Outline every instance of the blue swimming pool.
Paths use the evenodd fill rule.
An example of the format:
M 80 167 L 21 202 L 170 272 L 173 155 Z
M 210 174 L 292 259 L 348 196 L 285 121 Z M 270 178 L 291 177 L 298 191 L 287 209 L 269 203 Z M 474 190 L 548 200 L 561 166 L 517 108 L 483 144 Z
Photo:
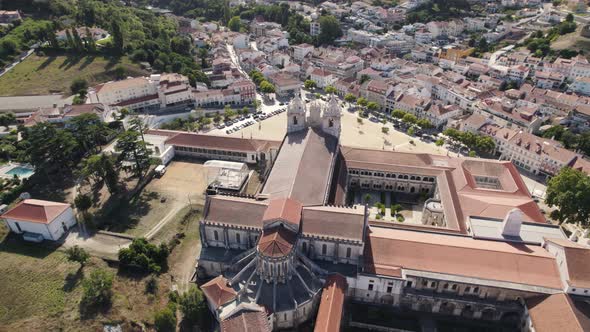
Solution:
M 26 167 L 21 166 L 17 166 L 7 171 L 5 174 L 13 176 L 14 175 L 16 175 L 21 178 L 26 178 L 30 176 L 34 173 L 34 169 L 33 169 Z

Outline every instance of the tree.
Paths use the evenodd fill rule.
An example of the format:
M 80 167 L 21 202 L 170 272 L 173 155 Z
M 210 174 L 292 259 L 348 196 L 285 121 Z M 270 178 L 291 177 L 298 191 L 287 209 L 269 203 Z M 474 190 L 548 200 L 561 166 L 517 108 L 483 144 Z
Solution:
M 470 150 L 468 154 L 468 156 L 473 158 L 477 156 L 476 152 L 472 150 Z
M 75 95 L 80 94 L 84 94 L 84 96 L 87 92 L 88 87 L 88 83 L 85 79 L 79 78 L 77 78 L 71 83 L 70 88 L 72 94 Z
M 361 97 L 357 99 L 357 104 L 362 107 L 366 107 L 368 103 L 367 99 L 363 98 L 365 97 Z
M 389 127 L 384 126 L 383 128 L 382 126 L 382 133 L 387 134 L 388 134 L 389 130 Z
M 176 326 L 177 322 L 175 313 L 168 307 L 156 312 L 154 321 L 155 327 L 158 332 L 172 332 L 176 331 Z
M 412 114 L 407 113 L 403 116 L 402 121 L 407 124 L 412 124 L 416 123 L 417 119 L 413 114 Z
M 371 78 L 370 76 L 366 74 L 362 74 L 360 80 L 359 79 L 359 84 L 361 85 L 370 80 Z
M 145 143 L 145 139 L 144 134 L 149 130 L 149 126 L 144 122 L 143 118 L 138 117 L 140 116 L 136 116 L 129 120 L 130 124 L 130 128 L 135 131 L 137 131 L 140 135 L 143 142 Z
M 317 86 L 316 82 L 308 79 L 309 80 L 305 80 L 304 85 L 305 89 L 312 90 L 310 89 L 315 89 Z
M 260 85 L 261 82 L 266 80 L 265 79 L 261 72 L 256 70 L 254 70 L 250 72 L 250 76 L 252 80 L 256 85 Z
M 574 17 L 572 13 L 568 13 L 566 16 L 566 17 L 565 21 L 568 22 L 574 22 Z
M 112 22 L 112 28 L 113 46 L 116 52 L 119 53 L 123 53 L 124 51 L 124 41 L 123 32 L 121 28 L 120 23 L 116 20 Z
M 413 136 L 415 134 L 415 130 L 414 127 L 410 127 L 407 132 L 408 135 Z
M 431 122 L 427 119 L 423 118 L 416 120 L 416 123 L 420 128 L 425 129 L 433 128 L 434 127 Z
M 112 194 L 118 191 L 119 187 L 119 173 L 116 168 L 114 157 L 110 155 L 102 154 L 97 154 L 89 157 L 83 161 L 82 166 L 81 174 L 86 177 L 90 177 L 96 184 L 102 181 L 106 184 L 108 191 Z
M 547 187 L 545 202 L 550 206 L 556 206 L 558 209 L 551 213 L 551 217 L 557 219 L 560 224 L 564 222 L 586 226 L 588 225 L 590 216 L 590 177 L 581 171 L 567 167 L 563 167 L 558 174 L 549 180 Z
M 275 86 L 272 84 L 265 80 L 260 83 L 260 88 L 261 92 L 266 93 L 275 93 Z
M 230 30 L 235 32 L 239 32 L 241 27 L 241 21 L 239 16 L 235 16 L 231 18 L 228 23 L 228 26 Z
M 82 52 L 84 48 L 84 45 L 80 36 L 77 30 L 78 29 L 72 28 L 72 34 L 74 46 L 77 52 Z
M 318 37 L 319 44 L 332 44 L 336 39 L 340 38 L 343 34 L 339 22 L 334 16 L 330 15 L 320 16 L 319 22 L 320 26 L 320 33 Z
M 159 273 L 165 271 L 167 268 L 167 260 L 169 253 L 168 247 L 163 243 L 158 246 L 147 242 L 146 238 L 135 238 L 129 247 L 119 250 L 118 257 L 122 267 L 137 270 L 143 272 Z
M 324 88 L 324 91 L 329 94 L 335 94 L 337 93 L 337 89 L 334 87 L 330 85 L 329 85 Z
M 349 93 L 347 94 L 346 94 L 344 98 L 346 102 L 351 103 L 351 104 L 356 102 L 357 99 L 353 94 Z
M 392 117 L 399 119 L 403 119 L 404 117 L 407 113 L 401 110 L 396 110 L 398 109 L 394 110 L 393 109 L 392 114 L 391 112 Z
M 94 53 L 96 50 L 96 44 L 92 34 L 89 28 L 87 26 L 85 29 L 85 36 L 84 40 L 86 47 L 87 52 L 92 53 Z
M 227 121 L 231 119 L 232 117 L 236 116 L 236 112 L 234 110 L 230 109 L 232 108 L 228 105 L 227 104 L 224 110 L 224 120 Z
M 101 143 L 106 141 L 105 137 L 106 137 L 112 132 L 102 120 L 95 113 L 87 113 L 75 117 L 69 120 L 67 124 L 70 131 L 77 141 L 83 150 L 84 153 L 99 152 Z
M 119 65 L 115 67 L 114 71 L 115 77 L 117 80 L 121 80 L 125 78 L 126 78 L 127 74 L 126 71 L 127 71 L 125 67 L 121 65 Z
M 91 208 L 92 204 L 92 200 L 90 196 L 85 194 L 80 194 L 76 196 L 75 200 L 75 204 L 76 208 L 83 212 L 84 212 Z
M 84 249 L 76 245 L 74 246 L 69 248 L 65 251 L 68 260 L 74 262 L 78 262 L 82 268 L 83 267 L 89 259 L 90 258 L 90 254 Z
M 8 113 L 4 113 L 0 114 L 0 126 L 2 126 L 8 129 L 8 126 L 15 123 L 16 121 L 16 117 L 14 113 L 10 112 Z
M 93 271 L 88 278 L 84 280 L 82 284 L 83 288 L 83 292 L 81 304 L 84 309 L 98 308 L 107 306 L 111 304 L 113 279 L 113 274 L 103 269 L 99 269 Z
M 380 108 L 379 104 L 378 104 L 375 102 L 368 102 L 367 105 L 367 109 L 373 112 L 376 111 Z
M 139 178 L 143 178 L 145 172 L 148 168 L 150 164 L 150 160 L 151 150 L 147 149 L 147 144 L 139 139 L 140 134 L 136 131 L 132 130 L 127 130 L 119 135 L 118 140 L 115 147 L 116 151 L 120 151 L 119 162 L 125 161 L 125 160 L 133 162 L 134 166 L 132 169 L 133 174 Z
M 439 147 L 444 145 L 444 140 L 442 139 L 438 139 L 435 141 L 435 145 Z
M 493 151 L 495 147 L 495 143 L 493 139 L 491 137 L 487 136 L 478 136 L 476 139 L 476 143 L 475 145 L 478 150 L 484 152 L 491 152 Z
M 70 132 L 63 129 L 57 129 L 52 123 L 44 122 L 31 127 L 26 133 L 28 145 L 26 149 L 26 153 L 31 164 L 38 170 L 42 170 L 47 175 L 54 171 L 59 171 L 67 173 L 71 172 L 73 166 L 79 159 L 79 146 L 76 140 Z
M 208 308 L 203 295 L 201 291 L 197 287 L 193 286 L 185 293 L 181 296 L 180 301 L 180 307 L 184 317 L 188 322 L 193 323 L 202 323 L 207 316 L 208 312 Z

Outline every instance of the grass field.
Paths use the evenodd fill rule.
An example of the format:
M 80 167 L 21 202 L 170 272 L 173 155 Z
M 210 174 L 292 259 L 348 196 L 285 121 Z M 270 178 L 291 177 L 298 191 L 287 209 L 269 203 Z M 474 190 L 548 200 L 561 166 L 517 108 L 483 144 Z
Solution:
M 590 50 L 590 38 L 588 38 L 581 36 L 581 33 L 583 25 L 579 24 L 575 32 L 569 33 L 561 36 L 550 45 L 554 49 L 561 50 L 565 49 L 570 50 L 583 51 L 587 55 Z
M 73 79 L 82 78 L 87 80 L 90 86 L 115 79 L 114 70 L 119 63 L 125 68 L 128 76 L 137 76 L 147 74 L 137 64 L 133 64 L 128 58 L 106 58 L 99 56 L 73 57 L 63 56 L 42 56 L 32 55 L 0 78 L 0 96 L 29 95 L 38 94 L 61 93 L 69 94 L 69 88 Z
M 145 294 L 145 286 L 148 276 L 137 276 L 118 273 L 116 269 L 110 267 L 102 260 L 94 258 L 80 271 L 79 264 L 68 261 L 64 253 L 43 247 L 38 244 L 26 244 L 13 238 L 0 243 L 0 300 L 0 331 L 100 331 L 104 322 L 121 322 L 125 331 L 130 330 L 130 322 L 153 324 L 153 314 L 167 304 L 170 287 L 170 276 L 164 273 L 158 277 L 158 289 L 156 294 Z M 106 314 L 99 313 L 94 316 L 84 318 L 80 317 L 79 303 L 82 295 L 82 280 L 96 268 L 105 269 L 116 275 L 113 287 L 114 294 L 112 307 Z

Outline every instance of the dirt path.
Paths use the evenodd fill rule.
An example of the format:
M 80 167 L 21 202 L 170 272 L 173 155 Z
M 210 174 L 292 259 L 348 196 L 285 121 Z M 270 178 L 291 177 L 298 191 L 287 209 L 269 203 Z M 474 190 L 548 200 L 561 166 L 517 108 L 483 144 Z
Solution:
M 170 258 L 170 269 L 169 273 L 173 276 L 176 285 L 180 293 L 187 291 L 191 283 L 190 281 L 195 271 L 196 260 L 200 253 L 201 247 L 199 232 L 199 223 L 196 221 L 192 221 L 187 227 L 186 232 L 186 236 L 181 243 L 173 252 Z

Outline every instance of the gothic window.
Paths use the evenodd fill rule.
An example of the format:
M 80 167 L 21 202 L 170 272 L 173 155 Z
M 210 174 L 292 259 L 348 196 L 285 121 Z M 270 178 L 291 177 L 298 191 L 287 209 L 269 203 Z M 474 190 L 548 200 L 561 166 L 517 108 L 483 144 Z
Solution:
M 391 293 L 392 291 L 392 286 L 388 286 L 387 289 L 387 293 Z
M 327 246 L 328 245 L 324 244 L 322 246 L 322 255 L 326 255 L 327 251 Z
M 346 250 L 346 258 L 350 258 L 351 256 L 351 249 L 349 246 Z
M 308 243 L 304 242 L 302 244 L 302 249 L 303 253 L 306 253 L 307 251 L 307 244 Z
M 329 119 L 328 125 L 330 126 L 328 127 L 333 127 L 334 126 L 334 122 L 333 119 Z
M 215 241 L 218 241 L 219 239 L 218 231 L 216 230 L 214 230 L 214 237 Z
M 293 116 L 293 124 L 296 125 L 298 124 L 298 121 L 297 116 Z
M 472 287 L 468 286 L 465 288 L 465 292 L 470 292 L 471 288 Z
M 240 234 L 238 233 L 236 233 L 236 241 L 239 245 L 241 242 Z

